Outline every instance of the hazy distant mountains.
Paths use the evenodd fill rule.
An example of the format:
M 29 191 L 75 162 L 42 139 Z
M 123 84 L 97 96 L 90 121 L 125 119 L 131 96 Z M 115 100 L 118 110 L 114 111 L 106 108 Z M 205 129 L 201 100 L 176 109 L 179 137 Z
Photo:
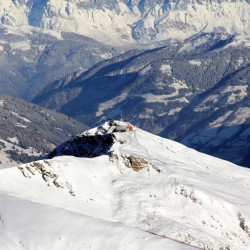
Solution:
M 85 130 L 87 126 L 61 114 L 48 110 L 33 104 L 28 103 L 22 100 L 5 95 L 0 94 L 0 112 L 1 116 L 0 123 L 0 168 L 11 165 L 15 165 L 19 162 L 28 162 L 36 159 L 45 153 L 49 152 L 57 145 L 68 139 L 72 136 Z
M 36 95 L 49 83 L 57 80 L 75 71 L 87 69 L 95 63 L 101 60 L 109 58 L 116 54 L 119 50 L 102 44 L 86 37 L 70 33 L 47 31 L 39 29 L 34 29 L 26 27 L 19 28 L 0 25 L 0 92 L 15 96 L 21 97 L 25 99 L 30 99 Z
M 243 160 L 248 151 L 249 132 L 248 128 L 249 124 L 249 61 L 250 55 L 249 38 L 219 33 L 212 34 L 202 34 L 182 42 L 170 44 L 157 49 L 142 51 L 135 50 L 95 65 L 92 69 L 76 76 L 72 75 L 47 87 L 42 94 L 33 101 L 37 103 L 64 113 L 90 125 L 99 120 L 110 118 L 123 118 L 147 130 L 181 141 L 186 144 L 208 153 L 242 164 L 249 164 Z M 214 134 L 203 139 L 203 133 L 208 133 L 207 130 L 212 130 Z M 223 133 L 217 134 L 224 127 Z
M 203 1 L 197 0 L 183 0 L 179 1 L 173 0 L 161 0 L 157 1 L 147 0 L 137 0 L 133 1 L 125 0 L 77 0 L 73 1 L 59 0 L 46 1 L 42 0 L 5 0 L 0 3 L 0 17 L 1 23 L 14 26 L 27 25 L 53 30 L 73 32 L 91 37 L 99 41 L 117 45 L 135 43 L 135 42 L 144 43 L 165 40 L 171 38 L 183 39 L 202 31 L 207 32 L 220 31 L 237 34 L 250 34 L 250 28 L 249 17 L 250 15 L 250 7 L 249 0 L 239 0 L 235 1 L 219 0 L 207 0 Z

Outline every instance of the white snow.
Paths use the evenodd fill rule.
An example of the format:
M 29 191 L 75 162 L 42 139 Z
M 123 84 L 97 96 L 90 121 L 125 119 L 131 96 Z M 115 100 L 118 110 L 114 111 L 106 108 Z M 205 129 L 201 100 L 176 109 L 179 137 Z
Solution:
M 20 244 L 31 249 L 86 249 L 90 248 L 95 249 L 192 249 L 189 245 L 203 249 L 221 249 L 248 250 L 250 246 L 249 224 L 250 220 L 250 171 L 225 161 L 221 160 L 199 153 L 180 144 L 148 133 L 137 128 L 129 132 L 112 132 L 116 128 L 105 123 L 101 126 L 84 133 L 85 136 L 99 134 L 114 133 L 115 142 L 111 148 L 112 154 L 91 158 L 78 158 L 70 156 L 55 157 L 51 160 L 42 161 L 0 171 L 0 224 L 1 238 L 6 249 L 20 249 Z M 128 164 L 128 159 L 133 156 L 143 160 L 142 169 L 136 170 Z M 124 122 L 116 122 L 116 127 L 123 127 L 129 125 Z M 181 245 L 169 239 L 186 243 Z
M 250 115 L 250 108 L 248 107 L 242 107 L 238 109 L 234 114 L 234 119 L 231 123 L 230 121 L 230 125 L 238 125 L 243 124 L 249 119 Z
M 234 47 L 242 45 L 242 44 L 246 46 L 247 47 L 249 47 L 250 45 L 250 37 L 248 33 L 248 35 L 244 34 L 243 34 L 239 36 L 235 36 L 232 42 L 225 46 L 225 48 L 234 46 Z
M 186 1 L 175 1 L 171 0 L 167 5 L 165 1 L 155 2 L 146 1 L 144 7 L 136 2 L 124 2 L 118 1 L 114 6 L 114 2 L 100 2 L 100 8 L 93 4 L 89 9 L 84 6 L 89 3 L 81 0 L 69 1 L 64 0 L 48 1 L 45 3 L 31 4 L 27 4 L 27 1 L 17 1 L 5 0 L 0 3 L 0 11 L 1 23 L 18 27 L 26 27 L 29 25 L 33 27 L 39 27 L 48 30 L 53 30 L 52 35 L 60 39 L 61 35 L 60 31 L 66 31 L 73 32 L 87 36 L 111 45 L 124 45 L 140 43 L 156 42 L 168 39 L 184 39 L 200 32 L 200 31 L 209 32 L 223 28 L 223 31 L 233 34 L 249 35 L 249 18 L 250 6 L 247 1 L 194 1 L 186 3 Z
M 233 113 L 233 111 L 229 111 L 227 112 L 222 116 L 221 116 L 217 119 L 214 121 L 210 123 L 209 122 L 209 127 L 219 128 L 220 127 L 226 123 L 226 119 Z
M 170 76 L 172 73 L 172 69 L 171 65 L 167 64 L 162 64 L 162 67 L 161 65 L 160 70 L 161 72 L 166 74 Z
M 96 116 L 100 116 L 103 115 L 104 111 L 109 110 L 107 109 L 111 109 L 116 105 L 120 103 L 126 99 L 128 95 L 128 94 L 129 93 L 125 92 L 120 95 L 110 100 L 99 104 L 98 109 L 97 113 L 96 111 Z M 115 111 L 113 108 L 112 112 L 114 113 Z
M 9 44 L 11 48 L 11 49 L 15 50 L 19 50 L 26 51 L 31 49 L 31 47 L 29 41 L 18 41 L 20 42 L 11 43 Z
M 18 122 L 16 123 L 16 127 L 25 128 L 27 128 L 27 126 Z
M 198 60 L 190 60 L 189 63 L 193 65 L 200 66 L 201 66 L 202 62 Z
M 244 62 L 244 58 L 240 57 L 236 62 L 237 66 L 240 67 Z
M 227 102 L 230 104 L 234 104 L 234 103 L 242 101 L 247 95 L 248 93 L 247 94 L 248 85 L 238 85 L 236 86 L 229 86 L 225 88 L 222 92 L 222 94 L 226 94 L 231 93 L 229 94 Z
M 138 249 L 152 250 L 153 249 L 162 250 L 171 248 L 173 250 L 192 250 L 193 248 L 166 238 L 151 234 L 137 228 L 127 226 L 121 223 L 113 223 L 108 221 L 97 219 L 81 214 L 68 211 L 64 209 L 48 206 L 9 196 L 0 193 L 1 214 L 0 227 L 1 238 L 0 240 L 2 249 L 6 250 L 10 250 L 31 249 L 42 249 L 65 250 L 69 249 L 74 250 L 79 249 L 83 250 L 92 249 L 100 249 L 104 250 L 117 249 L 121 250 Z
M 24 117 L 19 114 L 15 112 L 11 111 L 11 113 L 15 116 L 19 118 L 27 123 L 30 123 L 31 121 L 25 117 Z
M 14 150 L 19 154 L 23 153 L 28 155 L 29 156 L 40 156 L 40 154 L 38 150 L 34 148 L 30 147 L 26 149 L 23 148 L 17 145 L 19 143 L 19 139 L 15 137 L 12 138 L 8 138 L 8 141 L 1 139 L 0 138 L 0 160 L 1 164 L 0 165 L 0 169 L 3 168 L 11 167 L 19 165 L 17 164 L 19 163 L 13 160 L 12 160 L 8 153 L 9 150 Z M 2 143 L 4 146 L 1 145 Z
M 168 114 L 170 116 L 175 114 L 179 112 L 181 112 L 179 111 L 183 108 L 177 108 L 175 109 L 171 109 Z
M 0 100 L 0 107 L 3 107 L 5 102 L 5 100 Z
M 140 96 L 144 98 L 146 103 L 163 102 L 161 103 L 176 102 L 183 102 L 188 103 L 189 101 L 184 97 L 173 99 L 173 97 L 178 97 L 179 95 L 179 90 L 182 89 L 187 89 L 188 87 L 186 83 L 184 81 L 178 80 L 174 78 L 172 83 L 169 86 L 173 88 L 174 88 L 174 92 L 170 94 L 157 95 L 149 93 L 145 94 L 143 94 Z
M 231 126 L 235 126 L 243 124 L 249 119 L 250 115 L 250 108 L 248 107 L 242 107 L 240 108 L 239 108 L 235 111 L 229 111 L 222 116 L 217 119 L 209 124 L 209 127 L 216 127 L 218 128 L 222 126 L 224 127 Z M 231 119 L 228 119 L 229 118 Z
M 219 100 L 225 96 L 227 97 L 227 104 L 231 104 L 229 105 L 242 101 L 248 95 L 247 88 L 248 90 L 248 85 L 238 85 L 234 86 L 227 86 L 223 89 L 221 90 L 220 95 L 214 94 L 215 95 L 211 95 L 201 102 L 194 110 L 196 112 L 202 112 L 210 109 L 211 104 L 216 104 Z
M 60 31 L 56 30 L 42 29 L 41 32 L 47 35 L 50 35 L 54 37 L 59 40 L 63 40 L 62 35 Z
M 18 144 L 19 142 L 18 138 L 16 137 L 12 137 L 14 138 L 7 138 L 8 140 L 14 144 Z

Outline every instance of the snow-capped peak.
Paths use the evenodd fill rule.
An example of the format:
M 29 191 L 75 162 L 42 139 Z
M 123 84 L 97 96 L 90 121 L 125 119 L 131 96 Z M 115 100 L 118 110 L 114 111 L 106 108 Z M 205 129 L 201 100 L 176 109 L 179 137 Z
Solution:
M 130 123 L 117 120 L 108 120 L 110 121 L 106 121 L 100 125 L 92 129 L 86 131 L 81 135 L 88 136 L 103 135 L 112 133 L 117 132 L 135 131 L 136 129 L 136 127 L 131 125 Z
M 199 153 L 180 144 L 154 135 L 135 127 L 129 123 L 117 121 L 108 121 L 97 127 L 81 134 L 58 147 L 51 156 L 59 156 L 54 158 L 22 165 L 17 168 L 0 170 L 0 230 L 4 245 L 12 249 L 20 249 L 20 243 L 31 249 L 45 249 L 49 245 L 51 249 L 68 249 L 60 247 L 67 245 L 71 249 L 110 249 L 111 244 L 114 249 L 172 249 L 223 249 L 248 250 L 250 246 L 250 214 L 249 210 L 250 202 L 250 171 L 225 161 L 221 160 Z M 99 228 L 106 228 L 107 237 L 101 237 Z M 39 233 L 31 230 L 33 223 L 39 224 Z M 7 209 L 10 204 L 22 207 L 18 210 Z M 124 232 L 126 228 L 128 243 L 124 242 Z M 37 245 L 37 239 L 40 239 L 41 231 L 44 238 Z M 131 236 L 132 232 L 138 235 L 137 240 Z M 38 216 L 41 209 L 46 216 Z M 7 236 L 14 235 L 13 241 Z M 155 238 L 149 241 L 148 235 Z M 28 233 L 33 237 L 24 237 Z M 88 226 L 83 229 L 86 222 Z M 81 235 L 77 230 L 81 229 Z M 63 224 L 63 228 L 58 227 Z M 117 229 L 118 225 L 122 228 Z
M 117 138 L 116 133 L 122 133 L 130 131 L 131 132 L 137 129 L 129 123 L 115 120 L 106 121 L 106 122 L 92 129 L 88 130 L 83 133 L 78 135 L 70 140 L 62 144 L 53 151 L 47 157 L 52 158 L 55 156 L 70 155 L 80 157 L 94 157 L 103 155 L 109 153 L 111 148 L 113 144 L 117 142 L 121 143 Z

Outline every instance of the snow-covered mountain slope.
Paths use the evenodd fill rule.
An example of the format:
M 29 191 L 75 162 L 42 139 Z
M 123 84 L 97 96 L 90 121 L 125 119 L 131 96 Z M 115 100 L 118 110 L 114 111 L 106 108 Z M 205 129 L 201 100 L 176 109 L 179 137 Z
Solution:
M 192 250 L 196 248 L 176 242 L 172 240 L 148 233 L 142 230 L 124 225 L 120 223 L 115 223 L 98 219 L 80 214 L 71 212 L 63 209 L 39 204 L 21 199 L 0 194 L 0 207 L 2 219 L 0 229 L 1 234 L 0 239 L 1 246 L 3 250 L 37 249 L 44 250 L 48 249 L 59 250 L 65 250 L 69 249 L 74 250 L 79 249 L 83 250 L 92 249 L 108 250 L 112 249 L 123 250 L 142 249 L 149 250 L 153 249 L 162 250 L 166 249 L 177 250 Z
M 80 74 L 76 78 L 72 75 L 48 86 L 41 95 L 36 98 L 34 102 L 46 107 L 62 112 L 90 125 L 99 120 L 109 118 L 119 119 L 122 115 L 125 120 L 129 120 L 138 126 L 146 130 L 165 137 L 184 142 L 185 144 L 245 166 L 249 166 L 249 160 L 246 156 L 249 151 L 249 132 L 245 131 L 249 126 L 249 77 L 250 40 L 249 36 L 232 36 L 228 34 L 219 33 L 209 34 L 192 37 L 184 42 L 170 44 L 156 49 L 140 51 L 140 50 L 131 51 L 119 56 L 97 64 L 88 71 Z M 216 148 L 211 141 L 212 137 L 206 136 L 206 141 L 200 136 L 192 142 L 192 138 L 198 137 L 198 133 L 205 133 L 214 127 L 214 122 L 218 119 L 222 122 L 216 123 L 219 130 L 223 127 L 238 126 L 234 133 L 224 133 L 218 139 Z M 231 112 L 231 118 L 222 119 L 227 112 Z M 189 141 L 185 139 L 188 135 L 193 135 Z
M 84 71 L 100 60 L 107 59 L 119 52 L 111 47 L 109 47 L 97 42 L 92 39 L 79 35 L 63 32 L 59 32 L 26 27 L 15 27 L 0 25 L 0 92 L 25 99 L 31 99 L 36 95 L 49 83 L 58 80 L 75 71 Z
M 55 146 L 87 128 L 84 124 L 78 122 L 66 116 L 24 101 L 16 98 L 0 94 L 0 112 L 1 116 L 0 123 L 0 168 L 5 168 L 9 166 L 15 166 L 21 162 L 29 162 L 39 158 L 44 154 L 50 152 Z
M 27 25 L 54 30 L 59 30 L 79 33 L 103 42 L 104 41 L 109 44 L 122 44 L 138 42 L 142 43 L 146 42 L 163 40 L 171 38 L 186 38 L 201 31 L 210 32 L 216 30 L 222 30 L 230 33 L 249 34 L 250 30 L 249 15 L 250 17 L 250 7 L 249 0 L 228 1 L 210 0 L 203 1 L 197 0 L 180 0 L 182 1 L 171 0 L 167 1 L 163 0 L 156 1 L 148 0 L 139 1 L 117 0 L 107 0 L 103 1 L 89 0 L 76 0 L 72 1 L 64 0 L 52 0 L 48 1 L 38 0 L 6 0 L 0 2 L 0 17 L 1 23 L 14 26 L 20 26 Z
M 39 249 L 68 249 L 110 249 L 110 245 L 116 249 L 193 249 L 197 247 L 201 249 L 215 249 L 248 250 L 250 246 L 250 192 L 250 171 L 225 161 L 221 160 L 199 153 L 180 144 L 151 134 L 141 130 L 125 122 L 113 121 L 108 121 L 98 127 L 88 131 L 59 146 L 52 156 L 65 154 L 69 155 L 55 157 L 49 160 L 43 160 L 0 171 L 0 221 L 1 241 L 7 249 L 20 249 L 24 248 Z M 186 245 L 181 245 L 175 241 L 182 242 Z M 91 150 L 96 154 L 90 155 Z

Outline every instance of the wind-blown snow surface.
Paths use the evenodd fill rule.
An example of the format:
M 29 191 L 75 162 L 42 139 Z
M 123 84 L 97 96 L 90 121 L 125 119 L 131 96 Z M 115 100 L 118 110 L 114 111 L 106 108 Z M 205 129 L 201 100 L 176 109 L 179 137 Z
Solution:
M 91 158 L 68 156 L 61 156 L 0 171 L 0 242 L 4 249 L 137 249 L 194 249 L 190 246 L 206 249 L 224 249 L 247 250 L 250 246 L 250 171 L 225 161 L 221 160 L 199 153 L 180 144 L 151 134 L 136 128 L 130 129 L 126 123 L 116 122 L 107 122 L 99 127 L 86 132 L 59 147 L 56 152 L 60 154 L 63 150 L 73 154 L 71 148 L 81 150 L 80 140 L 88 140 L 93 150 L 100 152 L 99 156 Z M 123 132 L 127 127 L 131 130 Z M 186 243 L 181 245 L 178 241 Z M 101 148 L 106 150 L 101 153 Z

